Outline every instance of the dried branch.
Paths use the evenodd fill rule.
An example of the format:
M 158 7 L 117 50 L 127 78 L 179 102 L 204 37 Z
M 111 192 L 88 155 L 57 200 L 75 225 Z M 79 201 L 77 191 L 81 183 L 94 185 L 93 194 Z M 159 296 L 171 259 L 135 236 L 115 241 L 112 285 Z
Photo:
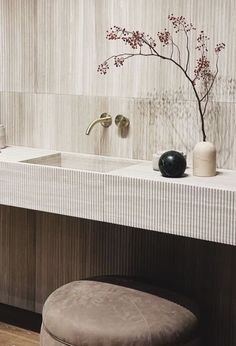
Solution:
M 189 39 L 188 35 L 186 31 L 184 31 L 186 36 L 186 42 L 187 58 L 185 70 L 186 72 L 188 71 L 190 56 L 189 43 Z
M 109 68 L 109 61 L 114 59 L 114 64 L 117 68 L 123 66 L 124 61 L 135 56 L 156 56 L 161 59 L 169 61 L 177 66 L 184 74 L 187 79 L 190 83 L 197 101 L 201 122 L 201 126 L 203 141 L 206 141 L 205 125 L 204 118 L 209 100 L 209 96 L 218 73 L 218 64 L 219 54 L 225 47 L 225 43 L 220 43 L 216 45 L 215 50 L 216 55 L 217 55 L 214 74 L 211 70 L 210 63 L 207 57 L 208 49 L 207 44 L 209 40 L 208 36 L 205 35 L 204 31 L 201 31 L 197 38 L 196 49 L 200 52 L 200 57 L 196 60 L 196 64 L 193 77 L 188 73 L 191 54 L 190 55 L 189 42 L 189 32 L 196 29 L 191 22 L 188 24 L 184 16 L 176 17 L 172 14 L 168 16 L 168 17 L 176 33 L 183 32 L 186 38 L 186 46 L 187 56 L 185 66 L 182 65 L 181 60 L 181 53 L 179 47 L 174 41 L 170 33 L 167 29 L 157 33 L 157 38 L 160 44 L 164 47 L 171 45 L 170 55 L 165 55 L 159 52 L 156 40 L 151 37 L 151 36 L 139 31 L 128 31 L 124 28 L 116 26 L 113 27 L 108 30 L 106 38 L 109 40 L 121 40 L 126 45 L 130 47 L 134 50 L 139 50 L 139 53 L 121 53 L 110 57 L 98 66 L 98 72 L 102 74 L 106 74 Z M 201 93 L 197 88 L 197 82 L 199 81 L 203 82 L 205 91 L 203 96 L 201 97 Z M 177 54 L 177 59 L 174 58 L 174 48 L 176 48 Z M 146 53 L 142 50 L 146 47 L 150 53 Z

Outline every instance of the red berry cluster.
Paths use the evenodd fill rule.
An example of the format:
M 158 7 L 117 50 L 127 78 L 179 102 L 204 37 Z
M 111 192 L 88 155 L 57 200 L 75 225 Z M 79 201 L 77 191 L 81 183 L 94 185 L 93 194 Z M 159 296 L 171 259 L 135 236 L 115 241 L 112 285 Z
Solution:
M 172 14 L 170 15 L 168 15 L 168 19 L 171 21 L 176 33 L 180 32 L 178 31 L 183 31 L 188 32 L 192 30 L 196 30 L 196 29 L 191 22 L 189 23 L 187 23 L 186 18 L 183 16 L 177 16 L 177 17 Z
M 139 53 L 132 53 L 134 54 L 125 53 L 114 55 L 98 66 L 97 71 L 101 74 L 106 74 L 109 68 L 109 60 L 113 59 L 115 67 L 119 67 L 123 66 L 125 60 L 131 57 L 139 54 L 144 55 L 141 49 L 144 45 L 151 49 L 151 54 L 164 58 L 159 55 L 154 48 L 157 44 L 155 40 L 149 35 L 147 35 L 143 32 L 139 31 L 128 31 L 124 28 L 117 26 L 112 26 L 107 32 L 105 37 L 109 40 L 122 40 L 125 44 L 130 46 L 133 49 L 140 49 Z M 201 80 L 206 83 L 207 83 L 211 80 L 213 75 L 210 66 L 210 62 L 207 58 L 208 46 L 209 37 L 201 30 L 197 38 L 196 48 L 200 53 L 200 58 L 196 60 L 196 65 L 194 71 L 194 77 L 190 80 L 194 86 L 197 80 Z M 169 21 L 171 22 L 176 33 L 183 31 L 187 37 L 186 46 L 188 53 L 188 58 L 190 53 L 188 43 L 189 35 L 189 31 L 196 29 L 191 22 L 187 22 L 185 16 L 175 16 L 172 14 L 168 16 Z M 164 30 L 157 33 L 157 38 L 162 45 L 165 46 L 172 44 L 172 48 L 175 47 L 179 52 L 179 63 L 178 64 L 181 68 L 179 47 L 174 42 L 170 32 L 165 28 Z M 225 43 L 218 43 L 215 48 L 215 53 L 218 54 L 225 48 Z M 186 71 L 188 68 L 188 62 L 187 60 Z M 174 60 L 171 55 L 170 60 Z
M 103 75 L 104 75 L 106 74 L 108 69 L 109 69 L 109 66 L 107 61 L 104 62 L 99 65 L 98 64 L 97 72 L 98 72 Z
M 116 40 L 120 39 L 126 44 L 130 45 L 132 49 L 136 49 L 139 47 L 143 46 L 144 33 L 139 31 L 128 32 L 125 28 L 117 27 L 119 26 L 114 26 L 107 31 L 106 38 L 109 40 Z
M 124 57 L 119 57 L 115 56 L 114 59 L 114 64 L 116 67 L 120 67 L 123 66 L 125 58 L 124 60 Z
M 123 35 L 122 39 L 125 43 L 130 45 L 132 49 L 136 49 L 143 46 L 143 42 L 144 34 L 143 32 L 135 31 L 132 32 L 125 35 Z
M 121 29 L 123 28 L 116 26 L 114 26 L 109 29 L 111 30 L 107 30 L 106 33 L 106 38 L 109 40 L 115 40 L 120 39 L 120 34 L 123 32 L 121 31 L 126 29 Z
M 220 43 L 216 45 L 215 50 L 216 53 L 220 53 L 222 49 L 223 50 L 225 48 L 225 44 L 224 43 Z
M 201 50 L 205 51 L 206 53 L 208 50 L 207 45 L 207 41 L 209 41 L 209 37 L 206 35 L 205 34 L 203 30 L 202 30 L 197 38 L 197 46 L 195 48 L 200 51 Z
M 206 81 L 207 78 L 208 80 L 210 75 L 211 76 L 212 74 L 210 70 L 210 62 L 207 58 L 207 57 L 203 55 L 203 56 L 198 59 L 197 60 L 197 64 L 194 70 L 195 78 L 196 79 L 200 80 L 201 79 Z
M 169 31 L 166 30 L 168 29 L 164 29 L 164 31 L 162 32 L 158 32 L 157 35 L 160 41 L 163 45 L 164 46 L 168 45 L 170 43 L 171 39 L 171 35 Z

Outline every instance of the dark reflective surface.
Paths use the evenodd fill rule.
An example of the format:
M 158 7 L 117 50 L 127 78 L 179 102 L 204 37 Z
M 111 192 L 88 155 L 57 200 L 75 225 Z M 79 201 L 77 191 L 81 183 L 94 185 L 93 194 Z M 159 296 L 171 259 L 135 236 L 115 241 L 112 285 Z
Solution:
M 186 167 L 186 160 L 182 154 L 176 151 L 173 150 L 163 153 L 159 160 L 159 167 L 161 174 L 165 177 L 174 177 L 172 178 L 182 177 L 185 171 Z

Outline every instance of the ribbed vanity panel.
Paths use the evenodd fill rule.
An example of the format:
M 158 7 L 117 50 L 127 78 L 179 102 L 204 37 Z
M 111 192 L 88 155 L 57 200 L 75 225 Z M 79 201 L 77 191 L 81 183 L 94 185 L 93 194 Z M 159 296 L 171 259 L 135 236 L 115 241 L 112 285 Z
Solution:
M 236 192 L 224 189 L 196 186 L 182 183 L 178 184 L 169 180 L 163 181 L 125 177 L 120 176 L 104 175 L 104 220 L 107 222 L 156 231 L 222 243 L 236 245 Z
M 9 205 L 36 210 L 68 215 L 97 220 L 103 220 L 103 208 L 102 177 L 98 174 L 90 172 L 67 169 L 63 169 L 55 167 L 27 164 L 0 162 L 0 168 L 1 172 L 0 179 L 0 204 Z
M 130 166 L 108 173 L 102 173 L 35 164 L 14 162 L 1 162 L 0 164 L 0 203 L 6 205 L 89 219 L 167 233 L 188 237 L 232 245 L 236 245 L 236 189 L 234 183 L 235 175 L 234 171 L 219 171 L 217 176 L 210 179 L 193 177 L 188 170 L 189 177 L 177 179 L 165 179 L 152 170 L 150 163 Z

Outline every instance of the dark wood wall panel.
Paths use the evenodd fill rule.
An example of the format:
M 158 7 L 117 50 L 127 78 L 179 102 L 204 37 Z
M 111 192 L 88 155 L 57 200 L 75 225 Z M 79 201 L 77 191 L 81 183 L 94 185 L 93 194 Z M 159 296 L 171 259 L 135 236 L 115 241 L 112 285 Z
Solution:
M 46 297 L 56 288 L 65 283 L 83 276 L 83 271 L 85 258 L 84 253 L 86 250 L 86 239 L 83 235 L 83 231 L 80 227 L 81 222 L 79 219 L 43 213 L 36 213 L 36 244 L 37 242 L 36 254 L 36 310 L 41 312 L 42 305 Z
M 34 310 L 35 302 L 35 275 L 36 271 L 35 262 L 35 220 L 33 211 L 5 206 L 1 206 L 0 209 L 0 302 L 31 310 Z

